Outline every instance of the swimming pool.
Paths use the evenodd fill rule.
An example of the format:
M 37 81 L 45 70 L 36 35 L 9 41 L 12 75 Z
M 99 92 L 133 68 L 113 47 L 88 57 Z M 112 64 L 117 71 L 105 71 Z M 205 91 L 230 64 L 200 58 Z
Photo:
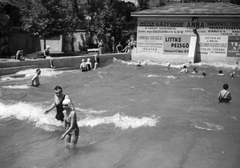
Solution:
M 46 167 L 59 168 L 64 167 L 99 168 L 171 168 L 175 167 L 182 168 L 224 168 L 228 167 L 234 168 L 239 166 L 240 128 L 240 117 L 239 108 L 240 92 L 239 88 L 240 78 L 230 79 L 229 74 L 236 67 L 232 65 L 216 64 L 193 64 L 188 68 L 192 70 L 195 66 L 200 72 L 206 72 L 207 76 L 202 79 L 201 74 L 189 74 L 178 73 L 183 65 L 173 65 L 168 69 L 164 63 L 149 62 L 145 61 L 143 66 L 137 67 L 134 61 L 127 61 L 114 60 L 113 63 L 99 69 L 83 73 L 78 70 L 59 71 L 43 68 L 40 78 L 41 85 L 37 88 L 28 86 L 35 69 L 21 71 L 16 74 L 20 78 L 2 77 L 0 83 L 0 144 L 0 165 L 5 168 L 26 167 L 42 168 Z M 64 148 L 64 142 L 59 139 L 64 130 L 63 124 L 54 119 L 55 109 L 47 115 L 42 114 L 53 102 L 54 90 L 55 85 L 61 85 L 65 94 L 70 95 L 75 104 L 80 130 L 79 141 L 75 150 L 68 150 Z M 228 83 L 233 99 L 229 104 L 220 104 L 217 100 L 217 95 L 224 83 Z M 219 69 L 223 70 L 224 76 L 217 75 Z

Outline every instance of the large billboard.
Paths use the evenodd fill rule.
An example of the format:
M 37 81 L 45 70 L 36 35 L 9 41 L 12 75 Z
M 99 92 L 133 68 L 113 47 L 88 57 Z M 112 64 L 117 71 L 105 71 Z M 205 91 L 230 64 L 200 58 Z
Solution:
M 229 54 L 226 54 L 230 57 L 240 57 L 240 36 L 229 36 L 228 41 L 228 49 L 227 53 Z

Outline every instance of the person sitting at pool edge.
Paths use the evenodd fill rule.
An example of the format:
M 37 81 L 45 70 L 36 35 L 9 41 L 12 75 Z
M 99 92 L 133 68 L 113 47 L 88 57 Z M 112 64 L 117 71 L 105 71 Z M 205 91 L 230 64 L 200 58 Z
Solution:
M 41 71 L 42 70 L 38 69 L 37 68 L 36 73 L 31 80 L 32 85 L 31 83 L 31 85 L 37 87 L 40 85 L 39 77 L 41 73 Z
M 219 102 L 227 102 L 227 103 L 231 100 L 232 100 L 231 94 L 228 90 L 229 87 L 228 84 L 224 84 L 223 86 L 223 90 L 220 91 L 218 95 L 218 98 Z
M 73 103 L 69 96 L 67 94 L 63 94 L 63 91 L 61 87 L 60 86 L 56 86 L 54 89 L 55 92 L 54 101 L 50 107 L 50 108 L 45 111 L 44 113 L 46 114 L 50 112 L 55 106 L 56 108 L 56 114 L 55 118 L 58 120 L 63 122 L 64 121 L 64 117 L 62 103 L 64 99 L 68 99 L 71 100 L 71 105 L 73 110 L 75 110 L 74 104 Z
M 79 69 L 83 71 L 81 72 L 85 72 L 88 71 L 87 65 L 84 59 L 82 59 L 82 63 L 80 64 L 80 68 Z
M 64 139 L 65 143 L 65 147 L 75 148 L 78 140 L 79 134 L 79 128 L 77 122 L 77 115 L 75 111 L 71 108 L 71 100 L 69 99 L 64 99 L 62 103 L 63 109 L 64 118 L 65 130 L 64 134 L 62 134 L 61 139 Z
M 16 54 L 16 55 L 15 59 L 20 61 L 24 61 L 25 60 L 23 56 L 23 49 L 24 48 L 20 47 Z

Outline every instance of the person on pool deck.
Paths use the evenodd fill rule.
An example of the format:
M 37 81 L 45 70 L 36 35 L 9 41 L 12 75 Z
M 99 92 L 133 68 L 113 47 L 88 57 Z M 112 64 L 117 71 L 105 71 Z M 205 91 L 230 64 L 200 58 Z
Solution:
M 64 99 L 68 99 L 71 100 L 70 98 L 67 94 L 63 94 L 63 91 L 61 87 L 59 86 L 57 86 L 54 88 L 55 92 L 54 101 L 52 105 L 51 104 L 50 108 L 45 111 L 45 114 L 49 113 L 55 106 L 56 108 L 56 113 L 57 111 L 55 118 L 58 120 L 63 122 L 64 120 L 63 110 L 64 110 L 62 106 L 62 101 L 63 103 Z M 73 102 L 71 101 L 71 104 L 74 111 L 75 108 Z
M 62 134 L 61 139 L 64 139 L 65 143 L 65 147 L 75 148 L 78 140 L 79 134 L 79 128 L 77 122 L 77 116 L 76 112 L 72 109 L 71 104 L 71 100 L 69 99 L 64 99 L 62 103 L 63 111 L 64 116 L 65 130 L 64 134 Z
M 50 55 L 50 46 L 48 45 L 44 51 L 43 53 L 44 57 L 44 59 L 49 59 L 50 61 L 50 66 L 51 68 L 55 68 L 55 66 L 53 66 L 53 59 Z
M 42 70 L 38 69 L 37 68 L 36 73 L 31 80 L 31 85 L 37 87 L 40 85 L 39 77 L 41 73 L 41 71 Z
M 227 103 L 232 99 L 231 94 L 228 90 L 229 87 L 228 84 L 224 84 L 223 86 L 223 90 L 220 91 L 218 95 L 218 98 L 219 102 L 227 102 Z
M 99 53 L 98 52 L 94 54 L 94 69 L 93 67 L 94 70 L 98 68 L 99 66 L 100 57 L 99 59 Z

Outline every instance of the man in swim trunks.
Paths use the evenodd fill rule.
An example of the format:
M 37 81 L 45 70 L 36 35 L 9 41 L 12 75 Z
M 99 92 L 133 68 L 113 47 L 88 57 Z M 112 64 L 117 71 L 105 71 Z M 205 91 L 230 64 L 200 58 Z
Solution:
M 220 91 L 218 95 L 218 98 L 219 102 L 227 102 L 227 103 L 232 99 L 231 94 L 228 90 L 228 86 L 229 88 L 228 84 L 224 84 L 223 86 L 223 90 Z
M 42 70 L 38 69 L 37 68 L 36 73 L 31 80 L 32 86 L 38 87 L 40 84 L 39 77 L 41 73 L 41 71 Z
M 65 100 L 63 99 L 67 99 L 71 100 L 70 98 L 67 94 L 63 94 L 63 91 L 61 87 L 60 86 L 56 86 L 54 90 L 55 90 L 54 102 L 53 103 L 50 107 L 50 108 L 45 111 L 45 115 L 46 114 L 51 111 L 54 107 L 56 107 L 56 111 L 57 111 L 55 118 L 58 120 L 63 122 L 64 121 L 64 117 L 62 103 Z M 74 111 L 75 108 L 73 102 L 71 101 L 71 104 Z

